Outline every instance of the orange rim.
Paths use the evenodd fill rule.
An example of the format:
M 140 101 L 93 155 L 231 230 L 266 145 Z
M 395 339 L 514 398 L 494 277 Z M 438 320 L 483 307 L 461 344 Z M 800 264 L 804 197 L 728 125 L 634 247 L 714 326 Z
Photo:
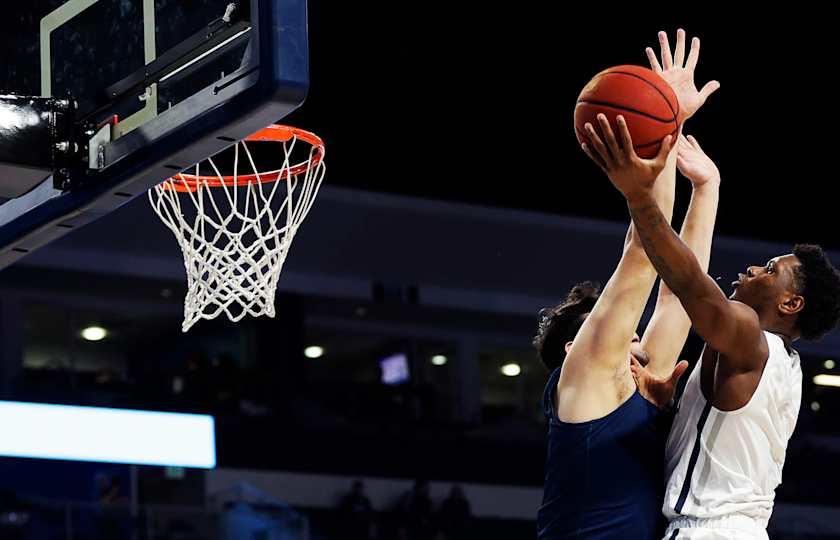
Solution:
M 214 176 L 181 173 L 163 182 L 164 189 L 173 189 L 179 192 L 195 192 L 201 184 L 210 187 L 232 187 L 241 186 L 251 183 L 269 183 L 281 180 L 286 180 L 291 176 L 297 176 L 318 165 L 323 159 L 325 151 L 323 140 L 315 134 L 305 130 L 285 125 L 270 125 L 245 138 L 245 142 L 270 142 L 285 143 L 295 138 L 305 141 L 315 149 L 314 153 L 309 160 L 291 166 L 287 168 L 244 175 Z

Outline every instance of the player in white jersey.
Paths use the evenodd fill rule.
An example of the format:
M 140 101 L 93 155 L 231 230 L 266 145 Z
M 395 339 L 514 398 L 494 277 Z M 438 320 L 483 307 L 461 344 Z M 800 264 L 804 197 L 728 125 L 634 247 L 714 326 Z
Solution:
M 763 266 L 750 266 L 732 285 L 735 290 L 729 299 L 706 273 L 691 250 L 676 235 L 652 196 L 655 176 L 642 177 L 631 173 L 636 158 L 625 122 L 619 121 L 621 144 L 624 161 L 600 154 L 601 164 L 615 187 L 624 195 L 643 246 L 660 277 L 680 300 L 696 330 L 707 344 L 689 379 L 666 446 L 666 494 L 663 511 L 670 522 L 665 539 L 767 539 L 766 528 L 773 506 L 775 488 L 780 484 L 787 443 L 794 429 L 800 405 L 802 375 L 793 342 L 798 339 L 817 340 L 836 326 L 840 317 L 840 274 L 818 245 L 796 245 L 792 253 L 773 258 Z M 656 386 L 657 382 L 636 363 L 637 382 L 641 386 Z
M 715 374 L 705 372 L 715 366 L 714 351 L 708 347 L 688 379 L 666 447 L 666 491 L 663 512 L 669 521 L 668 538 L 701 538 L 696 534 L 690 535 L 694 525 L 706 523 L 731 530 L 702 538 L 766 538 L 765 530 L 773 507 L 774 491 L 781 481 L 787 443 L 795 427 L 800 405 L 802 375 L 798 354 L 792 349 L 787 349 L 783 337 L 765 330 L 764 335 L 769 351 L 759 382 L 746 404 L 733 411 L 721 410 L 704 398 L 703 380 L 712 381 Z

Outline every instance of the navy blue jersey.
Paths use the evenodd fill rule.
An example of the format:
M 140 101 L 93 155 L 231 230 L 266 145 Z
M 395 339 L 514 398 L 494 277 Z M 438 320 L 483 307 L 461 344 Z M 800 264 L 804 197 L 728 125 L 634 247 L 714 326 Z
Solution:
M 543 407 L 549 421 L 548 442 L 543 503 L 538 512 L 538 539 L 545 540 L 576 538 L 597 539 L 661 539 L 664 532 L 664 521 L 660 512 L 664 495 L 664 449 L 669 417 L 635 391 L 629 399 L 615 410 L 602 418 L 580 423 L 564 423 L 556 415 L 555 394 L 560 372 L 559 367 L 551 375 L 543 396 Z

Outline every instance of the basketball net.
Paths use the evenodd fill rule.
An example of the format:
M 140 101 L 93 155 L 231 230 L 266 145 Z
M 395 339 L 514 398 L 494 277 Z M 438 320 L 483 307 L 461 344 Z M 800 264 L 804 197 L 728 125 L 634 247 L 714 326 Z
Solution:
M 325 175 L 323 142 L 314 134 L 283 126 L 271 126 L 234 145 L 233 176 L 222 175 L 212 157 L 207 160 L 204 175 L 195 165 L 194 174 L 180 173 L 149 190 L 148 195 L 153 209 L 176 238 L 183 253 L 188 288 L 184 303 L 183 333 L 201 319 L 213 319 L 223 313 L 235 323 L 247 315 L 274 317 L 274 298 L 280 274 L 295 235 L 311 208 Z M 255 141 L 270 141 L 282 146 L 283 165 L 277 170 L 259 172 L 248 144 Z M 292 165 L 291 156 L 296 145 L 309 145 L 308 160 Z M 239 174 L 240 160 L 249 167 L 249 174 Z

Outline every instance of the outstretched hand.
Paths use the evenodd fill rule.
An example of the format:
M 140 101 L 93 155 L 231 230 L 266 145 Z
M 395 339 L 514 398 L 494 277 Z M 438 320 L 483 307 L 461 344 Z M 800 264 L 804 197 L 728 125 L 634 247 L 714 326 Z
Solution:
M 676 45 L 673 56 L 671 50 L 667 33 L 661 30 L 658 35 L 660 48 L 661 64 L 652 48 L 646 48 L 646 53 L 652 69 L 666 80 L 676 93 L 680 106 L 679 123 L 683 122 L 695 114 L 706 101 L 710 95 L 720 88 L 720 83 L 714 80 L 707 83 L 698 91 L 694 81 L 695 69 L 699 59 L 700 41 L 696 36 L 692 40 L 690 50 L 687 59 L 685 55 L 685 43 L 686 35 L 683 29 L 677 30 Z

